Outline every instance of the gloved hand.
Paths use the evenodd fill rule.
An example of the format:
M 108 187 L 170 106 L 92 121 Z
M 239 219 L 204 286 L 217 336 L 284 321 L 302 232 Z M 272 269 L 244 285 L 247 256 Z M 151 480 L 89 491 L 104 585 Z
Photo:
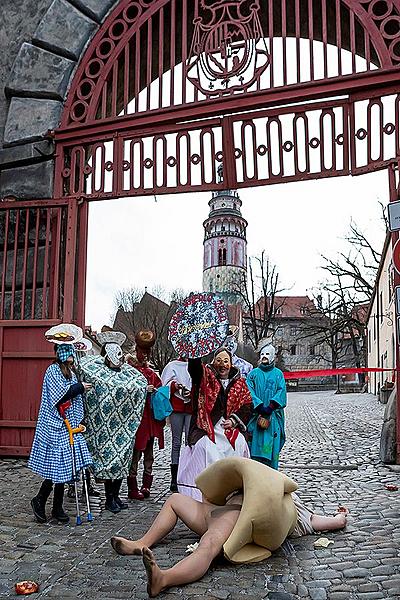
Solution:
M 264 430 L 268 429 L 270 425 L 270 421 L 268 418 L 261 416 L 259 416 L 257 420 L 257 425 L 260 429 L 264 429 Z
M 65 420 L 66 418 L 66 410 L 71 407 L 71 403 L 72 404 L 70 400 L 66 400 L 66 401 L 58 405 L 58 411 L 61 417 Z

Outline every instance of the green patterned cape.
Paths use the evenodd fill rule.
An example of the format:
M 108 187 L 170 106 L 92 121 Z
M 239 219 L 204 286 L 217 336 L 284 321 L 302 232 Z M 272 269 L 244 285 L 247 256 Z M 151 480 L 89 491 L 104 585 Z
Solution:
M 118 479 L 126 477 L 129 471 L 135 439 L 135 435 L 141 421 L 145 403 L 147 386 L 147 381 L 144 376 L 131 366 L 123 364 L 120 371 L 115 371 L 106 366 L 102 357 L 96 356 L 86 356 L 80 360 L 79 369 L 81 380 L 92 384 L 93 388 L 84 395 L 85 407 L 86 442 L 93 458 L 95 476 L 101 479 Z

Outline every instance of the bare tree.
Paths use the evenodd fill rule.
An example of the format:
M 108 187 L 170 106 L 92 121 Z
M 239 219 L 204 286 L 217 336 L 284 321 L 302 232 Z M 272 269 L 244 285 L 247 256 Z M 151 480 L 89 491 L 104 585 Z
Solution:
M 358 303 L 369 302 L 373 292 L 375 281 L 381 257 L 381 253 L 376 250 L 368 239 L 365 233 L 364 233 L 353 220 L 350 224 L 349 233 L 344 237 L 348 244 L 347 250 L 339 253 L 335 258 L 329 258 L 322 255 L 323 262 L 322 269 L 333 277 L 333 285 L 336 286 L 337 281 L 340 280 L 340 286 L 341 290 L 348 292 L 356 299 Z
M 304 310 L 308 318 L 302 328 L 301 339 L 312 339 L 315 350 L 314 354 L 316 361 L 329 361 L 331 369 L 336 369 L 340 360 L 343 356 L 343 320 L 340 311 L 340 303 L 329 294 L 318 293 L 313 296 L 314 307 L 307 306 Z
M 367 312 L 367 307 L 372 298 L 377 274 L 381 258 L 381 254 L 373 245 L 366 234 L 358 226 L 355 222 L 351 221 L 348 233 L 345 237 L 348 247 L 334 258 L 322 257 L 324 261 L 322 268 L 329 276 L 321 286 L 325 293 L 330 295 L 335 299 L 336 313 L 340 315 L 340 320 L 343 338 L 348 340 L 352 353 L 354 365 L 358 367 L 365 366 L 367 349 L 366 338 L 366 325 L 365 320 Z M 384 206 L 380 203 L 382 214 L 381 219 L 387 229 L 387 222 Z
M 135 333 L 141 329 L 150 329 L 155 332 L 157 338 L 152 350 L 152 360 L 157 370 L 161 371 L 168 362 L 177 356 L 168 338 L 168 332 L 170 320 L 176 309 L 178 303 L 187 295 L 184 291 L 178 289 L 168 293 L 161 287 L 152 288 L 152 293 L 134 287 L 129 289 L 118 291 L 115 297 L 116 312 L 114 322 L 114 328 L 123 331 L 127 336 L 126 347 L 130 349 L 134 346 Z
M 368 307 L 368 303 L 358 301 L 356 297 L 344 288 L 342 278 L 338 277 L 336 282 L 332 281 L 324 288 L 335 296 L 338 306 L 337 311 L 341 314 L 342 333 L 344 337 L 349 343 L 354 361 L 354 364 L 357 368 L 366 366 L 366 354 L 367 350 L 366 335 L 366 316 Z
M 261 340 L 271 333 L 272 323 L 276 308 L 276 297 L 279 292 L 279 275 L 277 266 L 272 263 L 263 250 L 260 256 L 249 258 L 248 265 L 248 276 L 244 274 L 242 279 L 237 287 L 234 291 L 240 296 L 243 304 L 244 312 L 244 321 L 246 341 L 250 343 L 255 350 Z

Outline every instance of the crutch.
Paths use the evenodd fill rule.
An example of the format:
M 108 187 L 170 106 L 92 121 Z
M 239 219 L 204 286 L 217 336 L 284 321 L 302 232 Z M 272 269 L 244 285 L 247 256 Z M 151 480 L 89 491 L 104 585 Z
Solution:
M 59 412 L 65 423 L 69 436 L 69 441 L 71 450 L 72 468 L 76 506 L 76 525 L 81 525 L 82 523 L 80 512 L 78 493 L 78 487 L 75 452 L 74 445 L 74 437 L 73 437 L 75 433 L 81 433 L 86 430 L 85 426 L 81 424 L 78 427 L 74 428 L 71 426 L 65 412 L 71 405 L 71 401 L 67 401 L 59 406 Z M 88 518 L 90 514 L 90 521 L 92 520 L 92 516 L 90 510 L 90 505 L 89 507 Z
M 93 521 L 93 517 L 91 511 L 89 496 L 88 492 L 87 477 L 85 470 L 86 469 L 82 469 L 82 479 L 83 489 L 85 494 L 87 509 L 87 521 Z

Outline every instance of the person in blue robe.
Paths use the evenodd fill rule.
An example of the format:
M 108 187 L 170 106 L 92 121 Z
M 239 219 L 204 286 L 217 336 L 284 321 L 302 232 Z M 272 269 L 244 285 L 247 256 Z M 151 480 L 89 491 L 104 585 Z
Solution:
M 63 523 L 67 523 L 70 519 L 63 509 L 64 483 L 70 482 L 73 478 L 72 450 L 69 441 L 69 436 L 67 428 L 59 411 L 60 405 L 69 406 L 65 411 L 65 416 L 69 421 L 72 428 L 78 427 L 83 419 L 84 413 L 82 394 L 90 389 L 91 385 L 83 382 L 79 382 L 75 372 L 74 361 L 76 357 L 74 346 L 70 344 L 60 344 L 55 347 L 56 353 L 56 359 L 46 370 L 43 383 L 41 400 L 36 429 L 28 465 L 31 470 L 44 478 L 38 493 L 30 502 L 36 519 L 40 523 L 46 522 L 45 505 L 54 486 L 52 517 Z M 92 464 L 92 459 L 82 433 L 75 433 L 74 438 L 74 449 L 76 465 L 76 473 Z
M 258 367 L 252 370 L 247 377 L 247 384 L 252 396 L 254 413 L 248 425 L 248 430 L 251 440 L 249 444 L 252 458 L 273 468 L 278 469 L 279 454 L 285 442 L 285 421 L 284 410 L 287 401 L 286 386 L 282 371 L 274 365 L 275 349 L 271 344 L 267 343 L 261 346 Z

